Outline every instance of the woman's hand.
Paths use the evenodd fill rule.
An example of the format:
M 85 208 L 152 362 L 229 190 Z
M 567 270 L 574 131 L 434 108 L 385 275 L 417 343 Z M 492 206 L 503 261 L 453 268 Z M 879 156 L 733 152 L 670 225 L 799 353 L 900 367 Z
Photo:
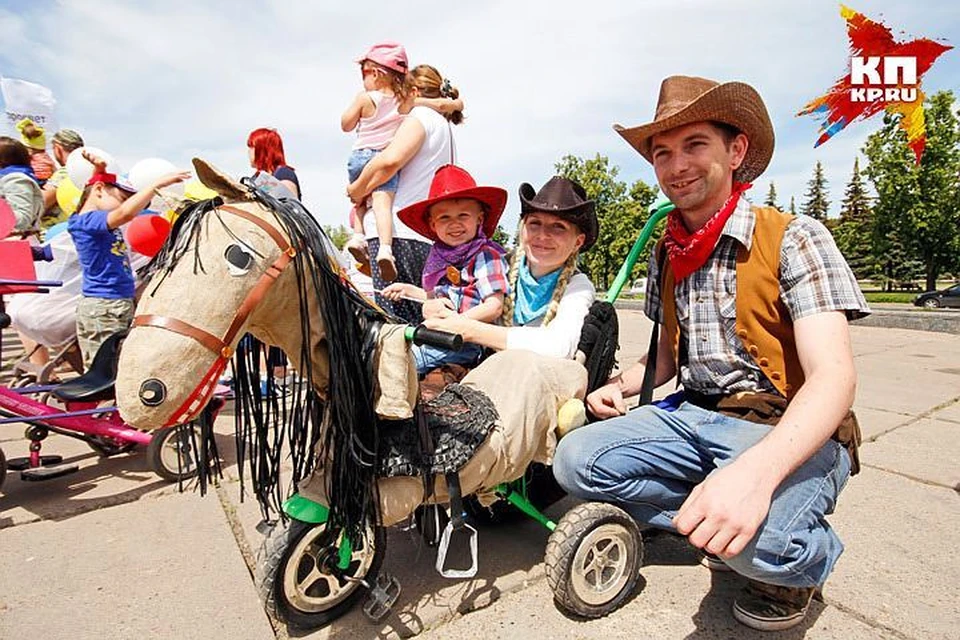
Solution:
M 346 195 L 354 205 L 360 205 L 366 198 L 367 194 L 362 192 L 357 186 L 359 183 L 355 182 L 347 186 Z
M 422 289 L 411 284 L 405 283 L 393 283 L 382 289 L 381 294 L 387 299 L 393 301 L 399 301 L 405 298 L 414 299 L 425 299 Z

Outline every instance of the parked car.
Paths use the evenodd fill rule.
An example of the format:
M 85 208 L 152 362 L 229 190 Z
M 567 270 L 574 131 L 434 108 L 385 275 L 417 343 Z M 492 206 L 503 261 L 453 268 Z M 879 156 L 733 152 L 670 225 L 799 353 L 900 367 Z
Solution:
M 922 293 L 915 298 L 913 304 L 927 308 L 934 308 L 947 307 L 960 308 L 960 282 L 940 291 L 930 291 Z

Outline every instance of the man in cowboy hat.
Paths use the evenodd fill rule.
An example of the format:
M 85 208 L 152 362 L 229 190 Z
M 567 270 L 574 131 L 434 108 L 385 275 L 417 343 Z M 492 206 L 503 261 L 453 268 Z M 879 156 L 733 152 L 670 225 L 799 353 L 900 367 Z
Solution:
M 674 76 L 663 81 L 654 121 L 638 127 L 614 127 L 654 168 L 660 187 L 677 207 L 668 217 L 666 233 L 651 259 L 645 313 L 664 329 L 644 360 L 619 374 L 587 398 L 590 410 L 605 421 L 565 436 L 558 449 L 553 469 L 561 486 L 579 497 L 618 503 L 644 524 L 677 531 L 705 553 L 707 567 L 737 571 L 750 580 L 732 608 L 736 620 L 759 630 L 780 630 L 802 622 L 814 591 L 823 585 L 844 547 L 825 519 L 857 461 L 839 442 L 859 436 L 851 413 L 856 378 L 846 321 L 869 312 L 855 279 L 824 225 L 810 218 L 788 216 L 770 208 L 753 208 L 742 195 L 769 164 L 774 148 L 774 131 L 762 99 L 752 87 L 740 82 L 719 83 L 701 78 Z M 684 390 L 662 402 L 626 413 L 624 397 L 641 392 L 647 361 L 651 366 L 650 386 L 663 384 L 678 374 Z

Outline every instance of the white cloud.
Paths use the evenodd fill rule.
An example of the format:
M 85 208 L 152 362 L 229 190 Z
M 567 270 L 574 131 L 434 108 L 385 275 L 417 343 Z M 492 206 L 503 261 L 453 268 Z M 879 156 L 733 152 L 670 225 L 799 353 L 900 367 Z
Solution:
M 843 75 L 848 44 L 837 1 L 827 0 L 806 3 L 688 0 L 672 2 L 435 2 L 343 4 L 271 2 L 133 2 L 102 0 L 22 4 L 20 10 L 0 9 L 0 30 L 4 35 L 0 74 L 37 81 L 55 90 L 60 123 L 80 129 L 94 145 L 107 149 L 129 166 L 141 157 L 160 156 L 186 166 L 191 155 L 202 155 L 231 174 L 247 173 L 245 139 L 252 128 L 274 125 L 283 134 L 289 162 L 299 170 L 307 205 L 324 224 L 346 221 L 346 159 L 353 139 L 339 130 L 338 116 L 360 86 L 354 58 L 379 39 L 404 41 L 413 63 L 433 63 L 458 86 L 467 105 L 467 122 L 456 130 L 460 160 L 480 181 L 505 186 L 512 196 L 505 222 L 515 225 L 516 189 L 521 182 L 544 183 L 560 156 L 604 154 L 621 167 L 622 179 L 654 181 L 648 165 L 611 130 L 611 123 L 636 124 L 652 118 L 660 79 L 675 72 L 748 82 L 757 87 L 767 102 L 778 136 L 775 159 L 754 190 L 758 200 L 772 178 L 784 203 L 794 194 L 799 203 L 817 158 L 823 161 L 837 207 L 859 146 L 877 122 L 854 125 L 817 150 L 813 148 L 818 125 L 813 118 L 796 119 L 796 111 Z M 906 5 L 886 0 L 858 2 L 854 8 L 916 36 L 941 37 L 960 45 L 960 16 L 949 5 L 931 0 Z M 926 79 L 930 89 L 957 88 L 956 51 L 946 54 Z

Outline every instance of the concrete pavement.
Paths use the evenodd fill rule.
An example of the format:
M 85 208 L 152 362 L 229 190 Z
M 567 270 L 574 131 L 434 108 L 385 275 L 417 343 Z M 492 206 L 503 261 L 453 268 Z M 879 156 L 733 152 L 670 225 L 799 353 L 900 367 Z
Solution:
M 218 422 L 221 450 L 227 459 L 225 480 L 204 498 L 193 492 L 181 494 L 149 472 L 142 452 L 101 459 L 80 442 L 53 434 L 43 449 L 81 463 L 80 473 L 43 483 L 23 483 L 15 472 L 8 473 L 0 500 L 0 639 L 40 634 L 50 638 L 286 638 L 286 629 L 272 626 L 261 608 L 249 576 L 254 554 L 262 539 L 256 503 L 239 501 L 239 484 L 233 459 L 232 418 L 225 414 Z M 848 547 L 824 593 L 803 627 L 780 635 L 787 638 L 955 638 L 960 627 L 960 565 L 954 548 L 960 523 L 960 342 L 951 334 L 856 326 L 851 329 L 860 379 L 856 408 L 865 432 L 862 473 L 851 480 L 831 521 Z M 565 618 L 553 604 L 541 565 L 548 532 L 531 521 L 480 528 L 481 573 L 471 581 L 446 581 L 433 571 L 434 555 L 412 532 L 391 529 L 384 569 L 399 577 L 404 588 L 393 615 L 373 626 L 356 609 L 325 629 L 302 637 L 343 639 L 407 636 L 419 633 L 425 638 L 700 638 L 759 637 L 733 622 L 727 612 L 741 580 L 730 574 L 713 574 L 697 564 L 697 555 L 681 538 L 658 534 L 647 541 L 647 558 L 637 593 L 621 610 L 604 619 L 586 622 Z M 638 311 L 621 310 L 621 362 L 633 362 L 645 350 L 650 325 Z M 0 444 L 9 458 L 27 453 L 20 427 L 9 425 L 0 430 Z M 549 512 L 556 517 L 573 503 L 565 499 Z

